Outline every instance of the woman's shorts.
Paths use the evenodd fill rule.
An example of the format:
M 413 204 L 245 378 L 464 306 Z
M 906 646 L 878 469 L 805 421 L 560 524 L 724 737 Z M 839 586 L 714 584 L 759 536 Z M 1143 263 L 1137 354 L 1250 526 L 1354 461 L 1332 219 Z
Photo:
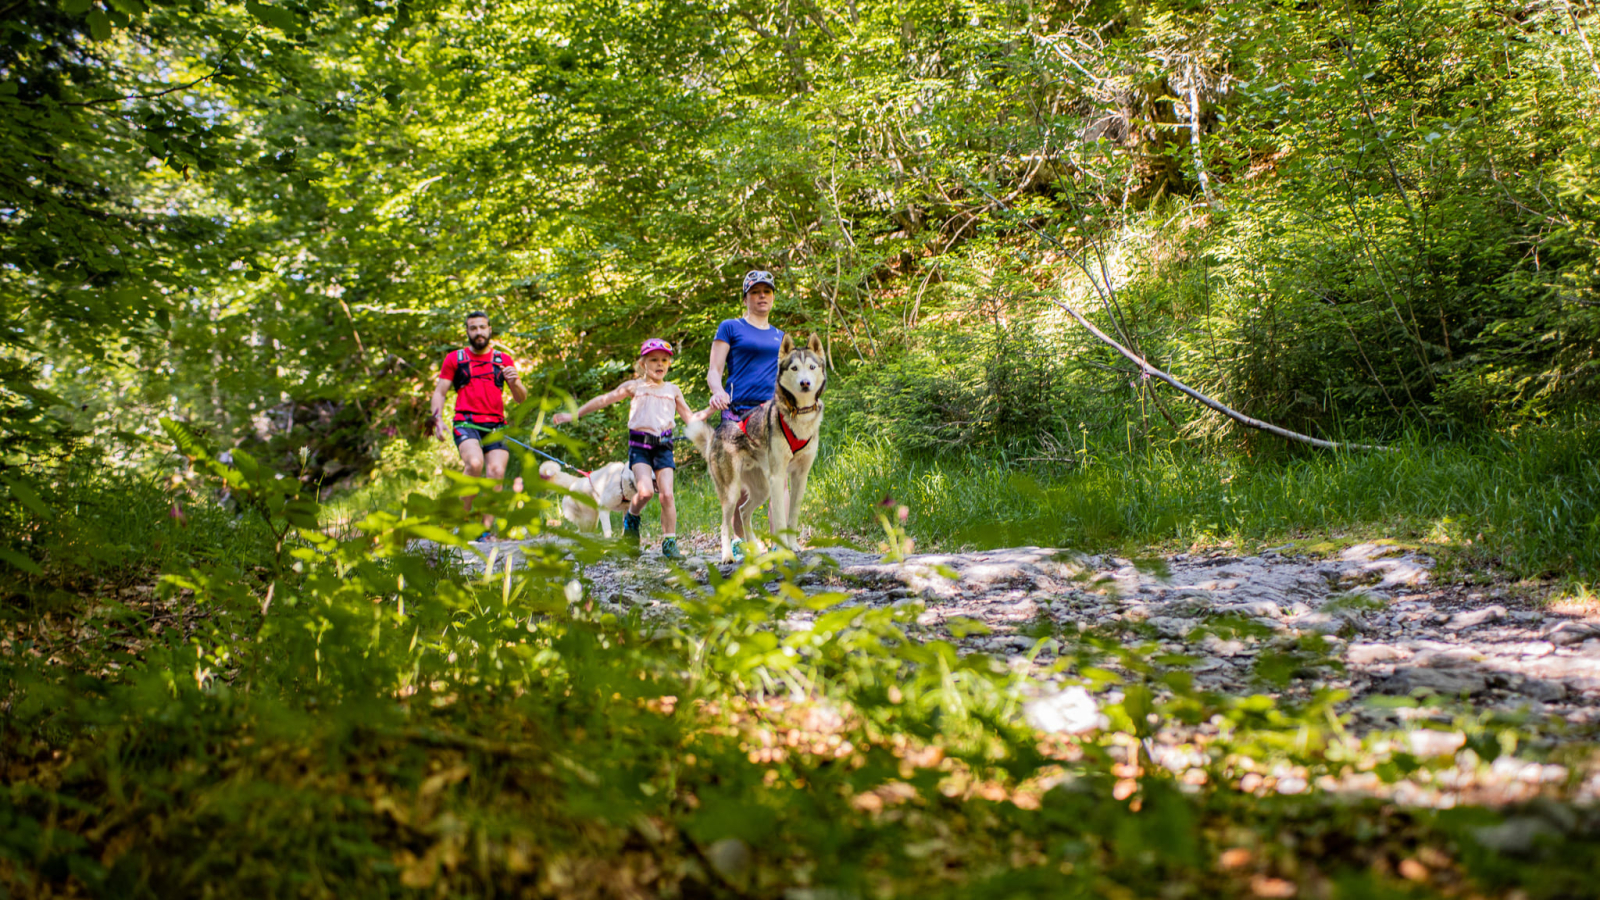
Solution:
M 672 449 L 673 444 L 670 432 L 663 436 L 656 436 L 630 430 L 629 440 L 628 464 L 630 468 L 642 462 L 653 470 L 666 469 L 676 469 Z

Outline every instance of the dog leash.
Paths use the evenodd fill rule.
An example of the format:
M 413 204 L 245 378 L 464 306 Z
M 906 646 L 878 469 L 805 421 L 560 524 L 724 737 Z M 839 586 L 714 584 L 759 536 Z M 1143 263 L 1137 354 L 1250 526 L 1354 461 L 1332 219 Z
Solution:
M 589 477 L 592 473 L 565 462 L 545 452 L 502 433 L 502 439 L 538 454 L 559 465 L 574 471 L 585 477 Z M 492 432 L 495 429 L 488 429 L 470 422 L 459 423 L 485 434 Z
M 543 451 L 528 445 L 506 435 L 504 439 L 509 441 L 544 457 L 549 460 L 574 471 L 585 477 L 591 476 L 591 472 L 577 467 L 563 461 Z

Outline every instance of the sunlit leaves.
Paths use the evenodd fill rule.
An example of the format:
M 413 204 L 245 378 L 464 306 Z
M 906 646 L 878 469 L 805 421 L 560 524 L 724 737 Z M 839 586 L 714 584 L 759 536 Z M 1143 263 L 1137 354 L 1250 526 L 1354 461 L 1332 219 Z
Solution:
M 294 14 L 288 10 L 278 6 L 253 0 L 246 0 L 245 6 L 250 14 L 264 23 L 286 33 L 298 30 L 299 24 Z
M 112 34 L 112 29 L 109 17 L 104 11 L 98 8 L 94 8 L 89 11 L 86 17 L 86 21 L 91 37 L 98 41 L 108 40 Z

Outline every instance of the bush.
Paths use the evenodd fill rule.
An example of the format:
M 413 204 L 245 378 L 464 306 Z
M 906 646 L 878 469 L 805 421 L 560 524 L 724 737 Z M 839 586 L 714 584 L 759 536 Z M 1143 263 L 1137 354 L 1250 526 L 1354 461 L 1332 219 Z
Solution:
M 877 436 L 910 453 L 943 456 L 1032 446 L 1041 434 L 1066 434 L 1075 420 L 1073 404 L 1066 400 L 1066 373 L 1061 353 L 1033 325 L 997 322 L 982 330 L 931 329 L 922 333 L 899 355 L 884 363 L 859 365 L 829 390 L 835 395 L 828 426 L 836 435 L 867 434 Z

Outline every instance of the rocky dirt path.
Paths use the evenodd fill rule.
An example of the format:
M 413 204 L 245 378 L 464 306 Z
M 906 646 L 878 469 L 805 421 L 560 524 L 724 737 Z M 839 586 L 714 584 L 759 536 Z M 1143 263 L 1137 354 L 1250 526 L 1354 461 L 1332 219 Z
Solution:
M 1368 739 L 1363 755 L 1429 757 L 1436 763 L 1395 781 L 1369 767 L 1318 776 L 1299 766 L 1234 759 L 1231 786 L 1254 795 L 1301 793 L 1314 786 L 1329 793 L 1382 798 L 1407 806 L 1449 807 L 1464 804 L 1509 807 L 1543 798 L 1561 798 L 1581 809 L 1600 810 L 1600 617 L 1595 611 L 1551 609 L 1505 588 L 1439 581 L 1431 558 L 1391 542 L 1373 542 L 1315 555 L 1285 547 L 1242 557 L 1219 551 L 1137 561 L 1032 547 L 953 554 L 914 555 L 898 563 L 851 548 L 808 549 L 803 556 L 815 569 L 797 580 L 807 592 L 843 592 L 845 604 L 871 607 L 919 603 L 917 636 L 951 641 L 966 652 L 984 652 L 1034 676 L 1022 708 L 1031 724 L 1045 732 L 1079 733 L 1104 727 L 1103 705 L 1123 699 L 1115 684 L 1088 691 L 1070 665 L 1089 639 L 1142 650 L 1143 659 L 1192 672 L 1196 688 L 1230 696 L 1267 695 L 1277 704 L 1306 699 L 1321 688 L 1343 689 L 1350 737 Z M 658 596 L 668 590 L 672 571 L 655 551 L 636 559 L 610 558 L 583 567 L 586 596 L 617 613 L 638 609 L 648 620 L 674 617 L 678 609 Z M 1152 760 L 1185 779 L 1219 725 L 1164 722 L 1144 744 Z M 1525 851 L 1542 834 L 1571 831 L 1576 820 L 1559 805 L 1517 815 L 1477 836 L 1486 845 L 1509 852 Z M 1505 722 L 1520 722 L 1517 741 L 1489 763 L 1467 748 L 1468 734 L 1498 713 L 1501 741 Z M 522 544 L 491 544 L 496 569 L 521 560 Z M 807 628 L 816 613 L 796 610 L 782 627 Z M 704 581 L 709 563 L 699 555 L 682 567 Z M 1117 663 L 1103 656 L 1095 664 L 1115 671 Z
M 1479 708 L 1521 713 L 1568 730 L 1574 738 L 1600 726 L 1600 616 L 1554 611 L 1501 589 L 1437 582 L 1432 559 L 1390 542 L 1356 544 L 1328 557 L 1297 554 L 1285 547 L 1242 558 L 1219 551 L 1140 561 L 1032 547 L 954 554 L 916 555 L 894 564 L 875 554 L 840 548 L 807 551 L 806 557 L 824 565 L 805 582 L 807 591 L 838 590 L 850 595 L 846 603 L 872 606 L 921 601 L 923 634 L 1042 669 L 1052 660 L 1055 644 L 1034 651 L 1041 638 L 1085 633 L 1154 644 L 1164 653 L 1186 654 L 1198 688 L 1232 694 L 1267 692 L 1295 695 L 1326 687 L 1348 690 L 1358 718 L 1378 727 L 1393 725 L 1400 714 L 1390 705 L 1360 703 L 1370 695 L 1435 696 Z M 641 605 L 649 615 L 667 615 L 670 608 L 655 598 L 670 573 L 663 559 L 649 551 L 640 560 L 608 560 L 586 567 L 591 597 L 620 610 Z M 948 623 L 957 619 L 983 622 L 988 633 L 953 637 Z M 1281 679 L 1263 679 L 1259 663 L 1270 654 L 1273 663 L 1292 667 Z M 500 559 L 521 553 L 518 543 L 495 544 Z M 692 556 L 685 568 L 703 576 L 707 560 Z M 804 628 L 810 613 L 795 613 L 788 626 Z

